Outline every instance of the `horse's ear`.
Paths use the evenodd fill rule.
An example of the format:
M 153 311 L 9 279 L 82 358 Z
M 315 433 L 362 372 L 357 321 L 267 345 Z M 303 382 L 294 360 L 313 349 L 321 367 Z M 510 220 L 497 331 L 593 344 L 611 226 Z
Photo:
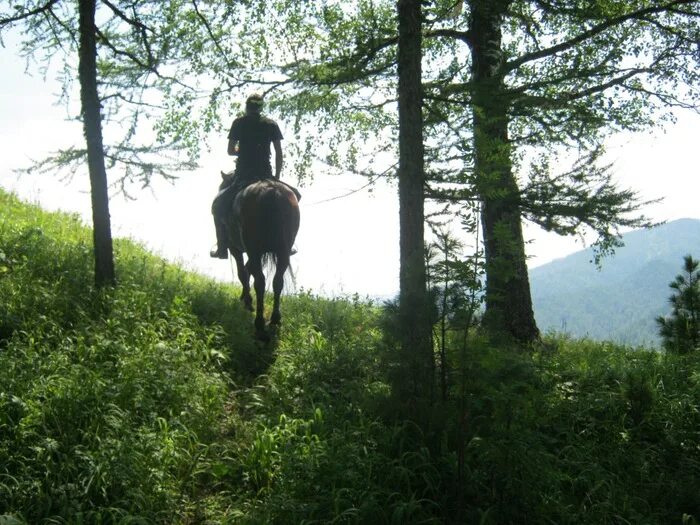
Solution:
M 224 181 L 228 181 L 233 177 L 234 173 L 232 172 L 225 172 L 221 171 L 221 176 Z

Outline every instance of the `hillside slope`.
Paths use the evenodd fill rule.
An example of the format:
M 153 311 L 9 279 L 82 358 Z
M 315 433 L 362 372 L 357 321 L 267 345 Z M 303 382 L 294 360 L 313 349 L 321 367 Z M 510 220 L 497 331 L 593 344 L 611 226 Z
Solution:
M 683 256 L 689 253 L 700 258 L 700 219 L 681 219 L 647 230 L 634 231 L 623 235 L 624 246 L 616 251 L 615 256 L 604 259 L 600 270 L 591 262 L 593 258 L 592 250 L 588 249 L 530 270 L 530 278 L 536 319 L 541 330 L 546 331 L 552 330 L 564 332 L 577 337 L 589 337 L 600 340 L 609 340 L 632 345 L 656 345 L 658 341 L 655 316 L 669 314 L 668 298 L 670 294 L 668 285 L 681 270 Z
M 118 287 L 99 291 L 92 288 L 91 233 L 75 216 L 45 212 L 0 191 L 0 525 L 57 524 L 323 524 L 552 523 L 590 525 L 605 523 L 697 523 L 700 518 L 700 375 L 700 355 L 678 356 L 631 350 L 614 345 L 549 338 L 534 355 L 517 348 L 492 347 L 477 337 L 451 337 L 444 351 L 447 365 L 445 398 L 423 399 L 404 394 L 411 378 L 400 377 L 392 314 L 358 300 L 322 299 L 305 293 L 283 299 L 284 325 L 268 345 L 254 340 L 251 314 L 240 307 L 236 288 L 184 271 L 125 239 L 115 241 Z

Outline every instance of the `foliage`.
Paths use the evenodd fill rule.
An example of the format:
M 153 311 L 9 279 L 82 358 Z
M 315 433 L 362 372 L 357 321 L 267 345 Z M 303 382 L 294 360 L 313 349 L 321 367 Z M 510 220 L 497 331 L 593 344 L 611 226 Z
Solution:
M 619 228 L 651 224 L 640 212 L 643 203 L 634 191 L 618 188 L 603 155 L 606 137 L 620 130 L 640 131 L 671 118 L 671 108 L 698 109 L 697 36 L 698 0 L 670 0 L 652 5 L 643 0 L 616 2 L 439 0 L 425 4 L 422 85 L 427 188 L 428 198 L 467 208 L 481 200 L 486 244 L 486 317 L 488 324 L 523 341 L 537 336 L 528 289 L 521 217 L 559 234 L 572 235 L 589 229 L 597 233 L 600 255 L 619 247 Z M 138 179 L 146 184 L 155 172 L 168 177 L 165 150 L 183 154 L 191 167 L 204 136 L 212 130 L 220 130 L 224 96 L 255 88 L 265 91 L 272 110 L 293 123 L 295 139 L 290 149 L 300 178 L 308 177 L 312 160 L 378 177 L 392 173 L 396 162 L 397 116 L 397 27 L 394 1 L 321 2 L 261 1 L 215 3 L 179 0 L 172 2 L 99 2 L 100 81 L 107 120 L 126 117 L 125 137 L 106 149 L 107 158 L 124 166 L 124 180 Z M 46 62 L 57 48 L 69 55 L 75 46 L 75 2 L 50 2 L 8 6 L 0 16 L 0 29 L 28 20 L 24 55 Z M 147 147 L 140 145 L 137 124 L 148 119 L 158 140 Z M 79 163 L 85 152 L 71 149 L 56 158 L 60 164 Z M 67 59 L 64 79 L 67 87 L 73 75 L 72 63 Z
M 669 300 L 672 306 L 672 313 L 670 318 L 658 317 L 657 322 L 664 346 L 668 351 L 681 354 L 689 353 L 700 348 L 700 261 L 694 259 L 689 255 L 685 255 L 683 273 L 677 276 L 670 286 L 674 293 Z
M 97 78 L 104 135 L 104 154 L 112 186 L 128 194 L 133 182 L 146 187 L 154 176 L 172 179 L 178 171 L 196 168 L 204 137 L 213 124 L 211 111 L 205 111 L 196 125 L 187 118 L 189 104 L 210 94 L 197 80 L 202 73 L 202 64 L 193 57 L 202 47 L 202 40 L 210 40 L 212 32 L 206 21 L 216 19 L 219 9 L 214 5 L 198 6 L 197 2 L 172 1 L 167 3 L 151 0 L 133 2 L 97 0 L 96 4 Z M 37 69 L 42 75 L 55 74 L 61 92 L 60 101 L 65 103 L 69 113 L 75 113 L 75 85 L 78 78 L 79 2 L 74 0 L 45 2 L 32 0 L 21 3 L 7 3 L 0 11 L 0 37 L 12 31 L 21 31 L 18 53 L 27 60 L 28 69 Z M 34 163 L 27 171 L 39 170 L 49 172 L 65 170 L 74 175 L 86 165 L 87 147 L 71 146 Z M 81 121 L 85 107 L 73 116 Z
M 547 338 L 534 355 L 496 347 L 470 334 L 466 353 L 459 340 L 450 338 L 445 350 L 451 367 L 447 400 L 432 404 L 424 428 L 416 427 L 392 391 L 385 366 L 395 351 L 381 329 L 382 310 L 359 298 L 323 299 L 306 292 L 284 298 L 285 323 L 272 347 L 255 342 L 251 317 L 237 305 L 236 289 L 181 271 L 126 240 L 116 242 L 122 286 L 108 292 L 95 292 L 88 276 L 89 233 L 74 216 L 48 214 L 0 192 L 0 475 L 0 522 L 5 523 L 563 523 L 692 523 L 700 518 L 697 494 L 700 489 L 700 384 L 698 355 L 665 355 L 586 341 Z
M 617 2 L 454 1 L 425 2 L 422 64 L 426 197 L 448 206 L 470 206 L 480 200 L 485 232 L 486 306 L 484 321 L 495 333 L 530 342 L 538 336 L 527 283 L 522 218 L 562 235 L 596 233 L 597 258 L 618 248 L 620 227 L 644 227 L 652 224 L 640 211 L 645 204 L 636 192 L 618 187 L 603 152 L 606 139 L 615 132 L 644 130 L 671 118 L 671 108 L 698 109 L 697 83 L 697 0 L 674 0 L 652 5 L 645 1 Z M 253 2 L 238 44 L 249 51 L 244 69 L 257 72 L 250 79 L 268 91 L 274 109 L 294 123 L 303 173 L 315 158 L 342 170 L 352 170 L 377 178 L 393 171 L 397 160 L 397 21 L 394 3 L 386 1 Z M 212 70 L 223 79 L 228 79 L 225 55 L 212 61 Z M 270 18 L 286 29 L 280 34 L 266 30 Z
M 698 402 L 697 359 L 684 359 L 652 352 L 635 351 L 607 344 L 565 341 L 553 341 L 554 355 L 548 356 L 546 349 L 539 356 L 543 380 L 548 389 L 547 399 L 550 412 L 543 428 L 555 446 L 552 450 L 561 474 L 562 503 L 573 511 L 585 513 L 584 523 L 610 522 L 609 511 L 625 509 L 620 517 L 631 522 L 665 522 L 698 519 L 696 478 L 700 467 L 697 452 L 689 450 L 688 443 L 697 442 L 697 407 Z M 676 518 L 661 516 L 672 507 L 676 507 Z M 559 521 L 568 522 L 569 518 L 562 517 Z
M 483 293 L 483 259 L 478 247 L 473 254 L 466 254 L 464 244 L 438 225 L 431 224 L 436 241 L 426 247 L 429 292 L 433 298 L 436 308 L 433 333 L 437 356 L 442 400 L 447 401 L 448 377 L 451 367 L 448 362 L 447 347 L 461 347 L 461 353 L 467 352 L 467 342 L 471 330 L 477 327 Z M 475 216 L 462 216 L 462 228 L 465 233 L 475 235 L 478 243 L 478 221 Z M 464 354 L 459 360 L 464 360 Z
M 90 233 L 75 216 L 50 215 L 1 193 L 0 250 L 3 255 L 0 297 L 0 466 L 0 508 L 29 523 L 56 522 L 121 522 L 131 520 L 170 522 L 194 494 L 193 483 L 224 416 L 229 381 L 223 367 L 226 359 L 221 328 L 202 324 L 192 311 L 191 301 L 198 289 L 204 292 L 205 280 L 196 281 L 130 242 L 117 242 L 117 262 L 123 279 L 118 290 L 96 291 L 90 281 Z
M 600 235 L 601 247 L 613 248 L 618 227 L 648 223 L 638 215 L 641 203 L 634 191 L 618 188 L 603 156 L 605 137 L 620 130 L 641 130 L 671 118 L 668 109 L 697 107 L 697 57 L 693 50 L 698 2 L 683 0 L 651 6 L 642 1 L 627 2 L 624 6 L 609 2 L 497 2 L 502 13 L 494 22 L 505 37 L 495 75 L 499 81 L 490 92 L 507 115 L 511 163 L 518 173 L 520 201 L 524 217 L 566 236 L 590 228 Z M 239 66 L 253 73 L 248 80 L 269 92 L 272 107 L 286 119 L 293 119 L 301 157 L 321 159 L 336 167 L 381 176 L 377 158 L 392 166 L 396 161 L 397 100 L 396 49 L 398 38 L 394 3 L 386 1 L 328 2 L 252 2 L 236 39 L 243 53 Z M 474 171 L 473 70 L 475 33 L 488 29 L 473 26 L 472 18 L 484 2 L 455 2 L 448 0 L 425 4 L 423 71 L 426 161 L 429 197 L 454 202 L 478 200 L 485 184 Z M 213 58 L 212 69 L 225 80 L 230 78 L 226 55 L 219 54 L 220 64 Z M 286 29 L 280 34 L 267 30 L 271 17 Z

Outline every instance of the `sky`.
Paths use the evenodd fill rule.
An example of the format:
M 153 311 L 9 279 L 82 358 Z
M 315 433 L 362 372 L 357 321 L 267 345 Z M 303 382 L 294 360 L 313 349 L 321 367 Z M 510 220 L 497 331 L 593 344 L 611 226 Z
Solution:
M 292 291 L 310 290 L 314 293 L 330 296 L 358 294 L 373 297 L 390 297 L 398 291 L 399 250 L 398 243 L 398 200 L 396 184 L 379 182 L 370 189 L 358 190 L 367 183 L 361 176 L 317 174 L 311 183 L 301 189 L 301 226 L 292 263 L 295 279 Z M 3 67 L 0 85 L 0 140 L 3 161 L 0 167 L 0 187 L 15 192 L 22 198 L 48 209 L 79 213 L 90 224 L 90 200 L 87 173 L 65 182 L 47 174 L 25 174 L 20 177 L 14 172 L 62 147 L 82 144 L 82 128 L 78 122 L 68 121 L 66 108 L 57 102 L 60 85 L 50 76 L 44 80 L 36 71 L 26 73 L 24 61 L 16 57 L 16 48 L 6 41 L 7 48 L 0 48 Z M 110 201 L 113 235 L 138 240 L 155 252 L 188 268 L 225 281 L 235 280 L 229 262 L 209 258 L 209 250 L 216 244 L 210 208 L 220 180 L 219 171 L 234 169 L 233 159 L 226 154 L 227 138 L 223 136 L 210 145 L 212 150 L 200 159 L 201 169 L 183 175 L 173 184 L 157 180 L 151 189 L 142 189 L 132 201 L 116 195 Z M 683 111 L 675 124 L 648 134 L 616 136 L 608 146 L 609 157 L 615 161 L 616 179 L 622 187 L 630 187 L 638 191 L 642 199 L 664 198 L 663 202 L 646 207 L 645 214 L 656 221 L 668 221 L 681 218 L 700 218 L 700 116 Z M 581 239 L 557 237 L 534 226 L 525 227 L 530 268 L 585 248 Z M 287 141 L 292 140 L 291 125 L 278 121 Z M 296 183 L 283 172 L 281 177 L 292 184 Z

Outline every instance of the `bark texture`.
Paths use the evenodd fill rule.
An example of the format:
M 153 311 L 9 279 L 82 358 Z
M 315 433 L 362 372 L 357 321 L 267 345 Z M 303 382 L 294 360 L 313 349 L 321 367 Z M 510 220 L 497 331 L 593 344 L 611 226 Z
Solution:
M 402 327 L 402 341 L 403 357 L 408 360 L 412 383 L 417 395 L 425 397 L 431 389 L 432 363 L 431 329 L 427 311 L 426 274 L 424 251 L 424 161 L 421 68 L 422 55 L 421 18 L 421 0 L 398 0 L 399 33 L 398 50 L 399 165 L 400 251 L 400 292 L 399 305 Z
M 96 50 L 96 33 L 95 20 L 96 0 L 79 0 L 79 75 L 84 133 L 87 145 L 89 174 L 91 187 L 95 268 L 95 283 L 98 288 L 115 285 L 115 275 L 109 206 L 108 186 L 105 166 L 100 109 L 100 102 L 97 89 Z
M 482 204 L 481 214 L 485 248 L 486 281 L 486 308 L 484 320 L 485 328 L 495 336 L 508 336 L 526 344 L 540 337 L 533 312 L 522 229 L 518 185 L 514 175 L 508 133 L 508 102 L 503 78 L 498 72 L 503 60 L 501 27 L 510 0 L 474 0 L 472 4 L 470 28 L 472 54 L 473 114 L 475 161 L 477 188 Z

